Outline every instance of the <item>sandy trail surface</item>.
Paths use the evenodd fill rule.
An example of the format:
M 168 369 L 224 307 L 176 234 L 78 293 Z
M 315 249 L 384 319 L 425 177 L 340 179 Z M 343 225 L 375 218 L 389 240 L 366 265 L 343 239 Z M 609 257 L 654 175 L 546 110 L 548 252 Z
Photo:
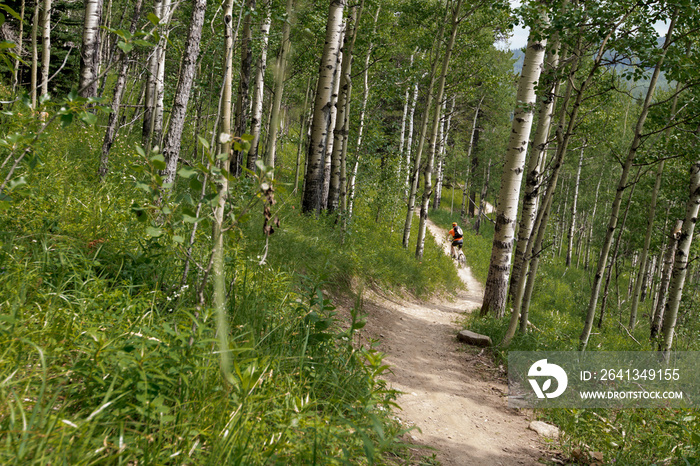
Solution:
M 388 355 L 385 360 L 393 368 L 387 378 L 392 387 L 404 393 L 397 400 L 402 409 L 398 414 L 404 424 L 418 427 L 405 436 L 410 443 L 436 449 L 414 449 L 416 464 L 420 455 L 430 457 L 434 454 L 443 465 L 530 465 L 541 464 L 538 460 L 544 458 L 546 449 L 534 432 L 528 429 L 529 420 L 519 411 L 507 407 L 507 389 L 502 368 L 495 367 L 491 358 L 477 350 L 458 342 L 455 337 L 459 327 L 455 321 L 464 313 L 479 308 L 483 294 L 483 286 L 473 277 L 469 267 L 458 271 L 467 288 L 451 300 L 437 298 L 428 302 L 408 301 L 366 291 L 364 305 L 368 315 L 365 336 L 379 340 L 379 349 Z M 444 244 L 447 254 L 450 244 L 445 240 L 446 232 L 429 221 L 428 227 L 432 235 Z

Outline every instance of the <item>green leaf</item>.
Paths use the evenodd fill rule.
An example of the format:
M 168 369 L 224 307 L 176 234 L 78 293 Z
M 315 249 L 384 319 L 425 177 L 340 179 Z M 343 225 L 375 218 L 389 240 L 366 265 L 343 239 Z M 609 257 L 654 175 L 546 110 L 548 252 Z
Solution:
M 92 113 L 85 111 L 80 113 L 80 119 L 86 123 L 87 125 L 91 126 L 95 124 L 97 120 L 97 116 Z
M 210 146 L 208 141 L 203 137 L 200 135 L 198 135 L 198 139 L 201 145 L 208 150 L 210 150 Z
M 186 166 L 181 168 L 178 172 L 178 174 L 180 177 L 188 179 L 191 178 L 197 174 L 197 171 L 189 167 L 186 167 Z
M 156 45 L 142 39 L 137 39 L 133 41 L 136 45 L 138 45 L 146 47 L 153 47 Z
M 137 144 L 135 147 L 137 152 L 141 157 L 145 157 L 146 155 L 144 150 L 141 146 Z
M 2 3 L 0 3 L 0 9 L 5 11 L 16 19 L 21 22 L 23 22 L 22 18 L 21 17 L 17 12 L 8 6 Z
M 166 166 L 165 160 L 163 155 L 159 153 L 149 158 L 155 168 L 159 170 L 163 170 L 167 167 Z
M 133 44 L 122 41 L 121 41 L 116 45 L 126 54 L 128 54 L 133 48 Z
M 153 13 L 149 13 L 147 16 L 147 18 L 152 24 L 157 26 L 160 22 L 160 19 Z
M 242 140 L 244 141 L 251 142 L 254 138 L 254 136 L 250 134 L 243 134 L 241 137 Z
M 182 244 L 184 243 L 184 237 L 177 235 L 175 236 L 173 236 L 173 241 L 177 243 Z
M 196 177 L 191 177 L 190 180 L 189 184 L 190 188 L 194 191 L 201 191 L 201 190 L 203 186 L 202 182 Z
M 163 235 L 163 231 L 159 228 L 150 226 L 146 228 L 146 233 L 150 236 L 156 238 L 157 238 Z
M 14 190 L 14 189 L 22 187 L 28 184 L 24 176 L 22 176 L 18 178 L 11 181 L 10 180 L 9 186 L 9 190 Z
M 66 114 L 62 114 L 60 118 L 61 123 L 62 127 L 66 127 L 70 125 L 72 123 L 74 115 L 72 113 L 68 113 Z

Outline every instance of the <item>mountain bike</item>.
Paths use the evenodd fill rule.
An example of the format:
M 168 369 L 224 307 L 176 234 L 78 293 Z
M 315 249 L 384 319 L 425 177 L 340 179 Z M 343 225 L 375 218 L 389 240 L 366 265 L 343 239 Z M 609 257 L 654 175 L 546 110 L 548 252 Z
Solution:
M 456 260 L 459 268 L 463 268 L 466 264 L 466 257 L 461 248 L 462 247 L 455 247 L 456 251 L 453 255 L 452 253 L 452 259 Z

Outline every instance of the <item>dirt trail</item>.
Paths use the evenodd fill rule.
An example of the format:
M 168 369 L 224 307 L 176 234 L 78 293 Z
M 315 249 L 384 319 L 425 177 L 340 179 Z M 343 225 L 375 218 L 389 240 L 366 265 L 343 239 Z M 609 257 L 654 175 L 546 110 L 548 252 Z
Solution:
M 456 341 L 455 337 L 458 327 L 455 321 L 464 311 L 471 311 L 480 306 L 484 288 L 472 275 L 470 268 L 459 269 L 459 275 L 466 284 L 468 290 L 459 292 L 454 301 L 408 302 L 371 293 L 365 295 L 365 309 L 368 314 L 366 333 L 381 341 L 379 349 L 387 354 L 385 361 L 392 366 L 392 373 L 386 376 L 392 387 L 403 392 L 398 401 L 403 410 L 398 413 L 403 423 L 421 428 L 408 434 L 408 440 L 415 444 L 434 448 L 437 459 L 444 465 L 535 465 L 545 449 L 534 432 L 527 429 L 529 421 L 520 412 L 507 408 L 507 386 L 499 376 L 490 359 Z M 449 245 L 445 240 L 446 232 L 429 221 L 429 230 L 439 242 L 443 242 L 449 254 Z M 432 456 L 432 450 L 421 450 L 421 455 Z

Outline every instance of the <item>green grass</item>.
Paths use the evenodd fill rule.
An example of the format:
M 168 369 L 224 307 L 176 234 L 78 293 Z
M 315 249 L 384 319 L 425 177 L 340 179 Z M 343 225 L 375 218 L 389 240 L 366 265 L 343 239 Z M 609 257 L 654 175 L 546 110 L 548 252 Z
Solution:
M 401 247 L 401 216 L 376 221 L 373 207 L 359 200 L 353 221 L 344 236 L 333 218 L 299 216 L 299 198 L 284 194 L 284 179 L 279 183 L 276 211 L 282 224 L 270 238 L 267 262 L 259 264 L 266 240 L 262 234 L 262 206 L 251 211 L 228 236 L 226 250 L 226 282 L 228 286 L 229 347 L 235 367 L 231 383 L 224 382 L 218 362 L 217 331 L 208 288 L 204 289 L 204 306 L 200 306 L 197 291 L 208 257 L 211 223 L 200 221 L 193 253 L 194 265 L 185 286 L 181 286 L 184 251 L 172 242 L 172 236 L 150 237 L 131 209 L 149 200 L 133 184 L 138 175 L 128 167 L 139 159 L 132 145 L 137 136 L 121 135 L 110 156 L 113 169 L 105 184 L 99 184 L 96 176 L 101 130 L 76 126 L 48 132 L 36 150 L 41 159 L 33 169 L 23 165 L 17 175 L 25 176 L 27 184 L 12 193 L 13 198 L 0 223 L 0 464 L 248 464 L 383 464 L 404 453 L 399 437 L 405 430 L 392 416 L 396 394 L 383 382 L 383 355 L 372 348 L 353 345 L 354 333 L 363 326 L 361 299 L 352 310 L 352 321 L 340 325 L 326 291 L 355 293 L 354 285 L 371 286 L 424 297 L 461 286 L 452 265 L 429 236 L 422 261 L 414 259 L 414 244 L 406 250 Z M 244 181 L 234 191 L 234 204 L 256 195 L 255 187 Z M 174 226 L 174 234 L 189 238 L 190 224 Z M 290 159 L 290 146 L 281 155 Z

